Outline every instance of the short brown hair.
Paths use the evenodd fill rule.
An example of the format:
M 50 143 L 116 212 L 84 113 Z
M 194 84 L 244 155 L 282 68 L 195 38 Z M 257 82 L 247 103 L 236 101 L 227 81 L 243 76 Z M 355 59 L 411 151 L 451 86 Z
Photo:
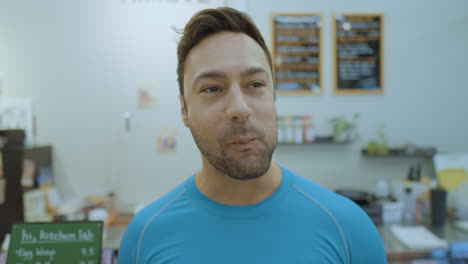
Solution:
M 186 58 L 194 46 L 207 37 L 222 32 L 235 32 L 244 33 L 249 36 L 259 44 L 266 54 L 271 69 L 273 71 L 271 55 L 260 32 L 248 15 L 232 8 L 226 7 L 221 7 L 216 9 L 207 9 L 197 12 L 189 21 L 182 32 L 182 36 L 178 44 L 177 52 L 178 58 L 178 62 L 177 71 L 180 95 L 184 96 L 184 85 L 183 78 Z

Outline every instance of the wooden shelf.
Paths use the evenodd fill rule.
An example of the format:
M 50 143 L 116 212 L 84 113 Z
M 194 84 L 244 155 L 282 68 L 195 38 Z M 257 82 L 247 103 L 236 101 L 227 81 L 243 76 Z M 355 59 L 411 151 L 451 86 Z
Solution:
M 368 43 L 369 41 L 369 39 L 356 38 L 352 39 L 350 38 L 348 39 L 341 39 L 337 41 L 337 44 L 344 44 L 361 43 Z M 373 40 L 375 39 L 370 39 Z M 377 41 L 376 39 L 375 41 Z
M 436 148 L 418 149 L 410 153 L 407 153 L 405 149 L 401 148 L 389 148 L 388 152 L 389 153 L 385 155 L 373 154 L 369 154 L 367 150 L 368 149 L 362 149 L 361 152 L 362 155 L 368 157 L 382 157 L 380 158 L 389 157 L 415 157 L 428 158 L 432 158 L 437 152 Z
M 341 145 L 345 145 L 351 143 L 351 141 L 341 142 L 335 142 L 333 138 L 333 136 L 318 136 L 320 137 L 316 137 L 314 142 L 310 143 L 294 144 L 296 143 L 279 143 L 278 146 L 290 146 L 294 145 L 296 146 L 313 145 L 322 144 Z
M 320 42 L 310 41 L 278 41 L 276 42 L 278 46 L 295 46 L 312 45 L 318 45 L 319 43 Z
M 318 78 L 307 77 L 305 78 L 294 77 L 294 78 L 277 77 L 277 79 L 276 77 L 277 83 L 291 82 L 298 83 L 312 83 L 316 84 L 318 80 Z
M 378 30 L 380 28 L 351 28 L 348 30 L 346 30 L 341 28 L 337 30 L 339 31 L 337 32 L 350 32 L 348 31 L 356 32 L 366 32 L 374 30 Z
M 318 92 L 315 92 L 311 90 L 307 89 L 299 89 L 297 90 L 276 90 L 276 95 L 282 96 L 285 95 L 289 96 L 290 95 L 298 95 L 296 96 L 305 95 L 321 95 L 322 93 L 322 91 Z
M 319 29 L 320 28 L 277 28 L 275 33 L 277 34 L 275 35 L 288 36 L 313 36 L 318 35 Z
M 342 62 L 375 62 L 376 60 L 376 58 L 374 57 L 359 57 L 355 58 L 339 58 L 339 61 Z
M 292 64 L 285 64 L 277 65 L 276 67 L 277 71 L 284 71 L 305 70 L 318 70 L 319 68 L 320 67 L 316 64 L 300 63 L 302 64 L 294 64 L 290 63 Z
M 275 55 L 278 56 L 295 56 L 310 57 L 319 55 L 319 52 L 303 51 L 297 52 L 299 51 L 283 51 L 281 52 L 276 52 Z

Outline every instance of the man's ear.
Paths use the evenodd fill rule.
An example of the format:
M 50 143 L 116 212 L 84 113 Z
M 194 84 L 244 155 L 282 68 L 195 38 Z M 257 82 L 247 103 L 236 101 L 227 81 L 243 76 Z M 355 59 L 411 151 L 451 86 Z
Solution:
M 181 115 L 184 123 L 186 127 L 189 127 L 189 124 L 187 114 L 187 108 L 185 100 L 183 96 L 181 95 L 179 95 L 180 104 L 181 108 Z

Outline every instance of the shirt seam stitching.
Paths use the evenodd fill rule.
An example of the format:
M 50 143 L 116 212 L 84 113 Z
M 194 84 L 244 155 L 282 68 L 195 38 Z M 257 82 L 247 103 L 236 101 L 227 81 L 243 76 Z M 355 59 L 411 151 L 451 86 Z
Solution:
M 140 252 L 143 239 L 144 236 L 147 228 L 148 228 L 149 224 L 151 224 L 154 220 L 158 216 L 166 209 L 184 194 L 185 194 L 187 190 L 185 189 L 180 193 L 173 199 L 166 204 L 149 219 L 143 228 L 142 232 L 140 236 L 137 248 L 136 260 L 135 263 L 138 264 L 140 259 Z
M 336 226 L 339 232 L 344 244 L 348 264 L 352 263 L 351 262 L 349 249 L 346 240 L 346 238 L 342 229 L 337 220 L 331 212 L 324 206 L 315 199 L 308 194 L 296 185 L 292 183 L 293 188 L 294 188 L 299 192 L 318 206 L 324 211 L 327 213 L 327 214 L 332 220 Z

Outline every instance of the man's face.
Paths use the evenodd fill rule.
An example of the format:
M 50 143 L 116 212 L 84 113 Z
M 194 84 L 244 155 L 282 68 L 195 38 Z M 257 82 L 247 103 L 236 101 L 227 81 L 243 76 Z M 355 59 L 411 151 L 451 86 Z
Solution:
M 185 125 L 190 128 L 193 137 L 204 158 L 216 169 L 235 179 L 244 180 L 257 178 L 265 174 L 269 169 L 272 155 L 277 143 L 277 128 L 272 75 L 267 58 L 263 50 L 255 41 L 245 34 L 239 33 L 222 32 L 208 37 L 196 45 L 190 52 L 185 63 L 184 84 L 185 102 L 181 96 L 182 114 Z

